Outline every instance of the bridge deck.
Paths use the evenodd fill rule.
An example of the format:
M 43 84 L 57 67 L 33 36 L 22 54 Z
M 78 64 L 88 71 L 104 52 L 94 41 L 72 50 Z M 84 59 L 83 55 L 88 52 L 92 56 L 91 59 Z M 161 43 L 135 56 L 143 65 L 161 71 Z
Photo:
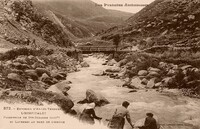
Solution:
M 84 52 L 112 52 L 116 51 L 116 47 L 108 46 L 78 46 L 77 48 Z M 117 51 L 120 52 L 130 52 L 133 50 L 120 50 L 119 47 Z

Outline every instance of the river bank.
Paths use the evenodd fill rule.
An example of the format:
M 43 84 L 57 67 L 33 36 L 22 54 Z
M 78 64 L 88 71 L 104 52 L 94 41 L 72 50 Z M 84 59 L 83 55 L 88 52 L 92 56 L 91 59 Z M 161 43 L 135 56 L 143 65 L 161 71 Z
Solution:
M 182 124 L 187 123 L 195 125 L 200 125 L 200 113 L 199 109 L 200 105 L 200 99 L 194 99 L 180 95 L 178 90 L 166 90 L 161 93 L 156 91 L 152 89 L 148 90 L 138 90 L 137 92 L 129 93 L 130 89 L 122 87 L 120 87 L 124 82 L 119 79 L 112 79 L 106 76 L 94 76 L 94 74 L 101 72 L 108 68 L 113 66 L 108 66 L 102 65 L 105 61 L 105 59 L 98 59 L 92 56 L 90 56 L 84 59 L 91 66 L 87 68 L 81 68 L 79 72 L 70 73 L 67 80 L 73 82 L 70 84 L 71 88 L 68 92 L 75 104 L 75 108 L 76 107 L 82 106 L 76 103 L 81 100 L 85 98 L 85 93 L 87 89 L 95 90 L 94 91 L 101 94 L 110 101 L 110 104 L 102 107 L 98 107 L 96 110 L 97 114 L 105 119 L 111 118 L 114 111 L 116 107 L 121 105 L 121 103 L 125 100 L 129 101 L 131 104 L 129 108 L 133 122 L 135 122 L 141 118 L 145 117 L 146 112 L 150 112 L 154 113 L 156 117 L 158 117 L 160 124 Z M 173 127 L 179 129 L 188 129 L 192 127 L 180 126 L 178 127 Z M 126 129 L 130 128 L 130 126 L 126 124 Z

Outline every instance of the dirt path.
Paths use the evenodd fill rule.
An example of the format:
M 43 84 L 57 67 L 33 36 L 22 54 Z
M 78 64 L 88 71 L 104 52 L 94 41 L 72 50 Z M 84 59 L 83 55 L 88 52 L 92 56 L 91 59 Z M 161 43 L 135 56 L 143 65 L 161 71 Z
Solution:
M 90 68 L 83 68 L 78 72 L 69 74 L 68 79 L 70 81 L 72 81 L 71 88 L 69 92 L 73 100 L 76 104 L 76 102 L 85 98 L 85 93 L 87 89 L 91 89 L 101 94 L 107 98 L 110 102 L 110 104 L 96 109 L 98 115 L 106 119 L 111 117 L 116 107 L 120 105 L 125 99 L 132 103 L 129 107 L 133 122 L 145 117 L 146 112 L 150 112 L 154 113 L 162 124 L 177 124 L 177 123 L 181 124 L 184 122 L 191 123 L 196 125 L 200 125 L 200 100 L 193 99 L 186 97 L 176 95 L 172 92 L 177 92 L 176 90 L 168 92 L 160 93 L 150 89 L 147 93 L 144 89 L 134 93 L 128 93 L 130 89 L 119 87 L 124 83 L 120 80 L 112 79 L 108 77 L 104 76 L 93 76 L 92 74 L 101 72 L 110 66 L 106 66 L 100 65 L 105 61 L 102 59 L 98 59 L 94 57 L 89 57 L 84 59 L 86 61 L 90 64 Z M 176 126 L 178 127 L 170 126 L 164 126 L 168 129 L 189 129 L 189 127 L 183 126 Z M 125 128 L 129 129 L 130 127 L 127 123 Z
M 5 41 L 0 35 L 0 53 L 5 53 L 5 52 L 10 50 L 14 47 L 16 46 L 11 43 L 7 41 Z

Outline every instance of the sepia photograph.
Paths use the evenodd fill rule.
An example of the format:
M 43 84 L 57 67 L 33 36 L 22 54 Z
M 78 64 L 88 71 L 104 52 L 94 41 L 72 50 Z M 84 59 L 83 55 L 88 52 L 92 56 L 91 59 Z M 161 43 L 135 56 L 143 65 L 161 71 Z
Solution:
M 0 129 L 200 129 L 200 0 L 0 0 Z

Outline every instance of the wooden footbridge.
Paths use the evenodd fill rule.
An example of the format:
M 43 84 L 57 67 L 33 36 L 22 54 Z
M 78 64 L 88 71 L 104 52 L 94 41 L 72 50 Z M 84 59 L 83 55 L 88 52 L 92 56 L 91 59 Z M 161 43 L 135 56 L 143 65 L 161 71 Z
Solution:
M 116 52 L 116 47 L 114 46 L 78 46 L 76 47 L 84 53 L 100 52 L 107 53 L 111 53 Z M 123 52 L 121 53 L 126 52 L 131 52 L 133 51 L 129 49 L 125 49 L 121 50 L 121 47 L 118 47 L 117 52 Z

